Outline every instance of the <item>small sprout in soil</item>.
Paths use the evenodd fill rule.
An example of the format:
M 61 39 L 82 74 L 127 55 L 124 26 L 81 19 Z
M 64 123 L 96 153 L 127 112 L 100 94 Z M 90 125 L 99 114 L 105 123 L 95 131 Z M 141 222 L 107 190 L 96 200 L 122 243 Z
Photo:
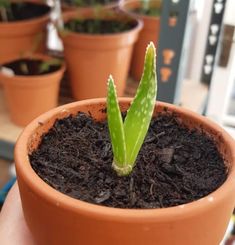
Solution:
M 39 73 L 44 73 L 49 71 L 51 66 L 61 66 L 62 64 L 62 60 L 54 58 L 55 59 L 53 59 L 46 61 L 42 62 L 39 68 Z
M 29 74 L 29 70 L 28 66 L 26 62 L 21 62 L 20 65 L 20 69 L 22 73 L 26 75 Z
M 136 159 L 143 143 L 149 127 L 154 109 L 156 99 L 157 89 L 156 62 L 156 52 L 154 44 L 151 42 L 147 47 L 145 59 L 144 69 L 140 83 L 135 97 L 130 107 L 127 112 L 124 122 L 123 122 L 121 113 L 118 102 L 116 90 L 112 76 L 109 77 L 108 82 L 107 111 L 108 123 L 114 157 L 113 162 L 113 167 L 119 176 L 125 176 L 130 174 L 135 164 Z

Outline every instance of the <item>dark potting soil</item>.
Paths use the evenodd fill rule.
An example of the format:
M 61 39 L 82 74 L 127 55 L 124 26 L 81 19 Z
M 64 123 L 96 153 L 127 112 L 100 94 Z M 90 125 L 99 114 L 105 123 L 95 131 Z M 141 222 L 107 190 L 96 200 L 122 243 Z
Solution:
M 198 199 L 212 192 L 222 184 L 227 177 L 227 169 L 212 139 L 200 132 L 186 128 L 176 116 L 167 112 L 161 114 L 152 120 L 150 128 L 137 160 L 135 168 L 129 176 L 119 177 L 111 167 L 113 158 L 108 130 L 106 122 L 97 122 L 85 114 L 81 113 L 74 117 L 70 116 L 64 119 L 57 120 L 52 128 L 42 138 L 41 144 L 29 157 L 32 166 L 36 173 L 47 183 L 59 191 L 75 198 L 92 203 L 113 207 L 128 208 L 153 208 L 168 207 L 187 203 Z
M 11 3 L 7 9 L 7 17 L 8 21 L 19 21 L 31 19 L 43 16 L 50 12 L 50 7 L 45 5 L 33 3 L 31 2 L 19 2 L 17 3 Z M 5 21 L 1 18 L 1 14 L 0 16 L 0 22 L 3 21 Z
M 133 21 L 123 21 L 111 20 L 91 19 L 88 19 L 84 20 L 72 20 L 68 22 L 65 24 L 65 28 L 71 31 L 79 33 L 98 34 L 109 34 L 122 32 L 127 31 L 133 28 L 137 25 L 137 22 Z
M 49 62 L 45 62 L 41 60 L 37 59 L 25 59 L 27 58 L 23 59 L 16 60 L 12 62 L 4 64 L 3 67 L 6 67 L 11 69 L 14 71 L 15 75 L 31 76 L 35 75 L 39 75 L 48 74 L 56 71 L 60 69 L 61 65 L 61 64 L 55 64 L 55 62 L 53 60 L 54 64 L 50 64 Z M 55 59 L 57 60 L 55 61 L 59 63 L 59 60 Z
M 80 1 L 76 0 L 62 0 L 62 3 L 64 3 L 71 6 L 91 6 L 100 5 L 104 5 L 112 3 L 118 2 L 118 0 L 78 0 Z

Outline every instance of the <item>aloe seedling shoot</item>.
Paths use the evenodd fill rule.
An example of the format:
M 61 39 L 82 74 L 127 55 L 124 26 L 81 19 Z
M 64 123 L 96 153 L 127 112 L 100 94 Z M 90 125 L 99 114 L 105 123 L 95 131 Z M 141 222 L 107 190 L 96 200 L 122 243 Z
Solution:
M 108 124 L 112 146 L 113 154 L 114 156 L 112 165 L 118 175 L 123 176 L 130 174 L 135 164 L 136 159 L 143 143 L 149 127 L 154 109 L 156 99 L 157 89 L 156 62 L 156 51 L 153 43 L 151 42 L 147 47 L 144 66 L 144 69 L 141 80 L 134 99 L 130 107 L 127 112 L 124 122 L 123 121 L 118 102 L 117 94 L 113 78 L 110 76 L 108 80 L 107 112 Z

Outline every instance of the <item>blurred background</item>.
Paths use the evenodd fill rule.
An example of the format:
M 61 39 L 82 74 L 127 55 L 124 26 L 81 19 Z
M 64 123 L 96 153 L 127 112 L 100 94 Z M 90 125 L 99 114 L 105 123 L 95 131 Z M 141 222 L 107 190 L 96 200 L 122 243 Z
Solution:
M 54 0 L 43 1 L 36 0 L 32 1 L 4 1 L 0 8 L 0 163 L 0 175 L 1 203 L 3 203 L 6 194 L 15 177 L 13 154 L 14 145 L 20 133 L 25 126 L 38 115 L 58 105 L 84 99 L 105 96 L 106 92 L 105 88 L 108 75 L 112 73 L 118 84 L 118 90 L 119 96 L 133 96 L 137 88 L 142 70 L 145 47 L 150 40 L 155 42 L 157 49 L 158 100 L 176 104 L 204 115 L 222 125 L 231 135 L 235 137 L 235 17 L 235 1 L 231 0 L 135 0 L 114 0 L 86 1 L 66 0 L 62 1 Z M 109 27 L 101 20 L 111 20 L 113 26 Z M 95 20 L 95 28 L 88 23 L 91 19 Z M 22 7 L 13 6 L 16 2 L 20 3 Z M 116 21 L 122 21 L 123 25 L 117 25 Z M 43 56 L 35 56 L 35 53 L 43 53 Z M 17 65 L 21 68 L 17 72 Z M 38 66 L 39 70 L 32 68 Z

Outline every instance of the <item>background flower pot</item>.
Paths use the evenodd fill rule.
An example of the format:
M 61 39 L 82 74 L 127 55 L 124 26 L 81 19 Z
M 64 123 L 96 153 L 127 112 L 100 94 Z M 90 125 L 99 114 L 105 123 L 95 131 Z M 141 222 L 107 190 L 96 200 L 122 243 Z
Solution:
M 61 35 L 64 46 L 64 53 L 70 79 L 72 91 L 74 98 L 79 100 L 97 97 L 102 97 L 106 96 L 106 82 L 110 74 L 112 73 L 117 84 L 118 92 L 119 96 L 123 95 L 124 91 L 133 49 L 133 46 L 137 39 L 142 26 L 141 22 L 133 19 L 138 25 L 129 31 L 113 34 L 90 34 L 70 32 L 64 35 Z M 65 22 L 78 17 L 77 12 L 72 12 L 65 14 Z M 95 13 L 81 11 L 79 16 L 85 18 L 94 17 Z M 109 18 L 106 11 L 102 14 L 102 18 Z M 122 14 L 117 17 L 117 14 L 113 14 L 111 18 L 121 18 Z
M 31 19 L 19 21 L 7 22 L 0 22 L 0 63 L 1 63 L 10 58 L 19 57 L 23 54 L 29 52 L 36 51 L 41 52 L 45 51 L 46 47 L 46 27 L 49 20 L 49 13 L 43 16 Z M 39 4 L 41 3 L 36 3 Z M 49 6 L 48 9 L 49 10 Z
M 131 63 L 131 67 L 130 72 L 133 78 L 138 81 L 141 79 L 142 72 L 143 70 L 145 51 L 147 44 L 151 41 L 152 41 L 156 44 L 158 42 L 160 29 L 160 16 L 150 16 L 134 13 L 134 11 L 142 7 L 144 1 L 138 0 L 128 0 L 126 1 L 122 1 L 121 4 L 121 9 L 130 14 L 134 17 L 143 21 L 143 28 L 140 33 L 138 40 L 135 44 Z M 156 8 L 161 8 L 161 1 L 157 0 L 150 0 L 150 6 Z
M 79 111 L 85 112 L 100 120 L 106 117 L 103 109 L 107 107 L 104 98 L 72 103 L 55 109 L 41 116 L 35 120 L 24 130 L 17 143 L 15 150 L 15 160 L 20 191 L 25 218 L 30 230 L 38 244 L 49 245 L 53 244 L 60 245 L 68 244 L 73 245 L 78 244 L 101 245 L 107 244 L 120 245 L 148 245 L 159 244 L 170 245 L 174 244 L 187 245 L 218 245 L 224 234 L 235 204 L 235 144 L 232 138 L 222 129 L 205 118 L 187 110 L 164 103 L 157 103 L 154 113 L 162 111 L 167 107 L 171 111 L 176 113 L 189 128 L 202 129 L 213 137 L 229 168 L 228 178 L 221 187 L 209 195 L 197 201 L 188 204 L 162 209 L 150 209 L 146 210 L 110 208 L 91 204 L 71 198 L 57 191 L 45 183 L 33 170 L 29 162 L 28 154 L 39 145 L 41 135 L 48 131 L 57 118 L 63 118 L 71 114 L 75 114 Z M 130 105 L 131 99 L 120 99 L 121 110 L 125 111 Z
M 59 86 L 65 67 L 63 64 L 60 69 L 54 72 L 47 74 L 31 76 L 20 76 L 16 75 L 12 77 L 8 76 L 4 74 L 0 71 L 0 79 L 2 83 L 8 108 L 10 113 L 11 120 L 16 124 L 20 126 L 25 126 L 32 120 L 40 114 L 57 106 L 58 100 Z M 35 55 L 30 58 L 38 59 L 46 61 L 52 58 L 47 56 L 41 55 Z M 8 62 L 15 60 L 16 59 L 10 60 Z

